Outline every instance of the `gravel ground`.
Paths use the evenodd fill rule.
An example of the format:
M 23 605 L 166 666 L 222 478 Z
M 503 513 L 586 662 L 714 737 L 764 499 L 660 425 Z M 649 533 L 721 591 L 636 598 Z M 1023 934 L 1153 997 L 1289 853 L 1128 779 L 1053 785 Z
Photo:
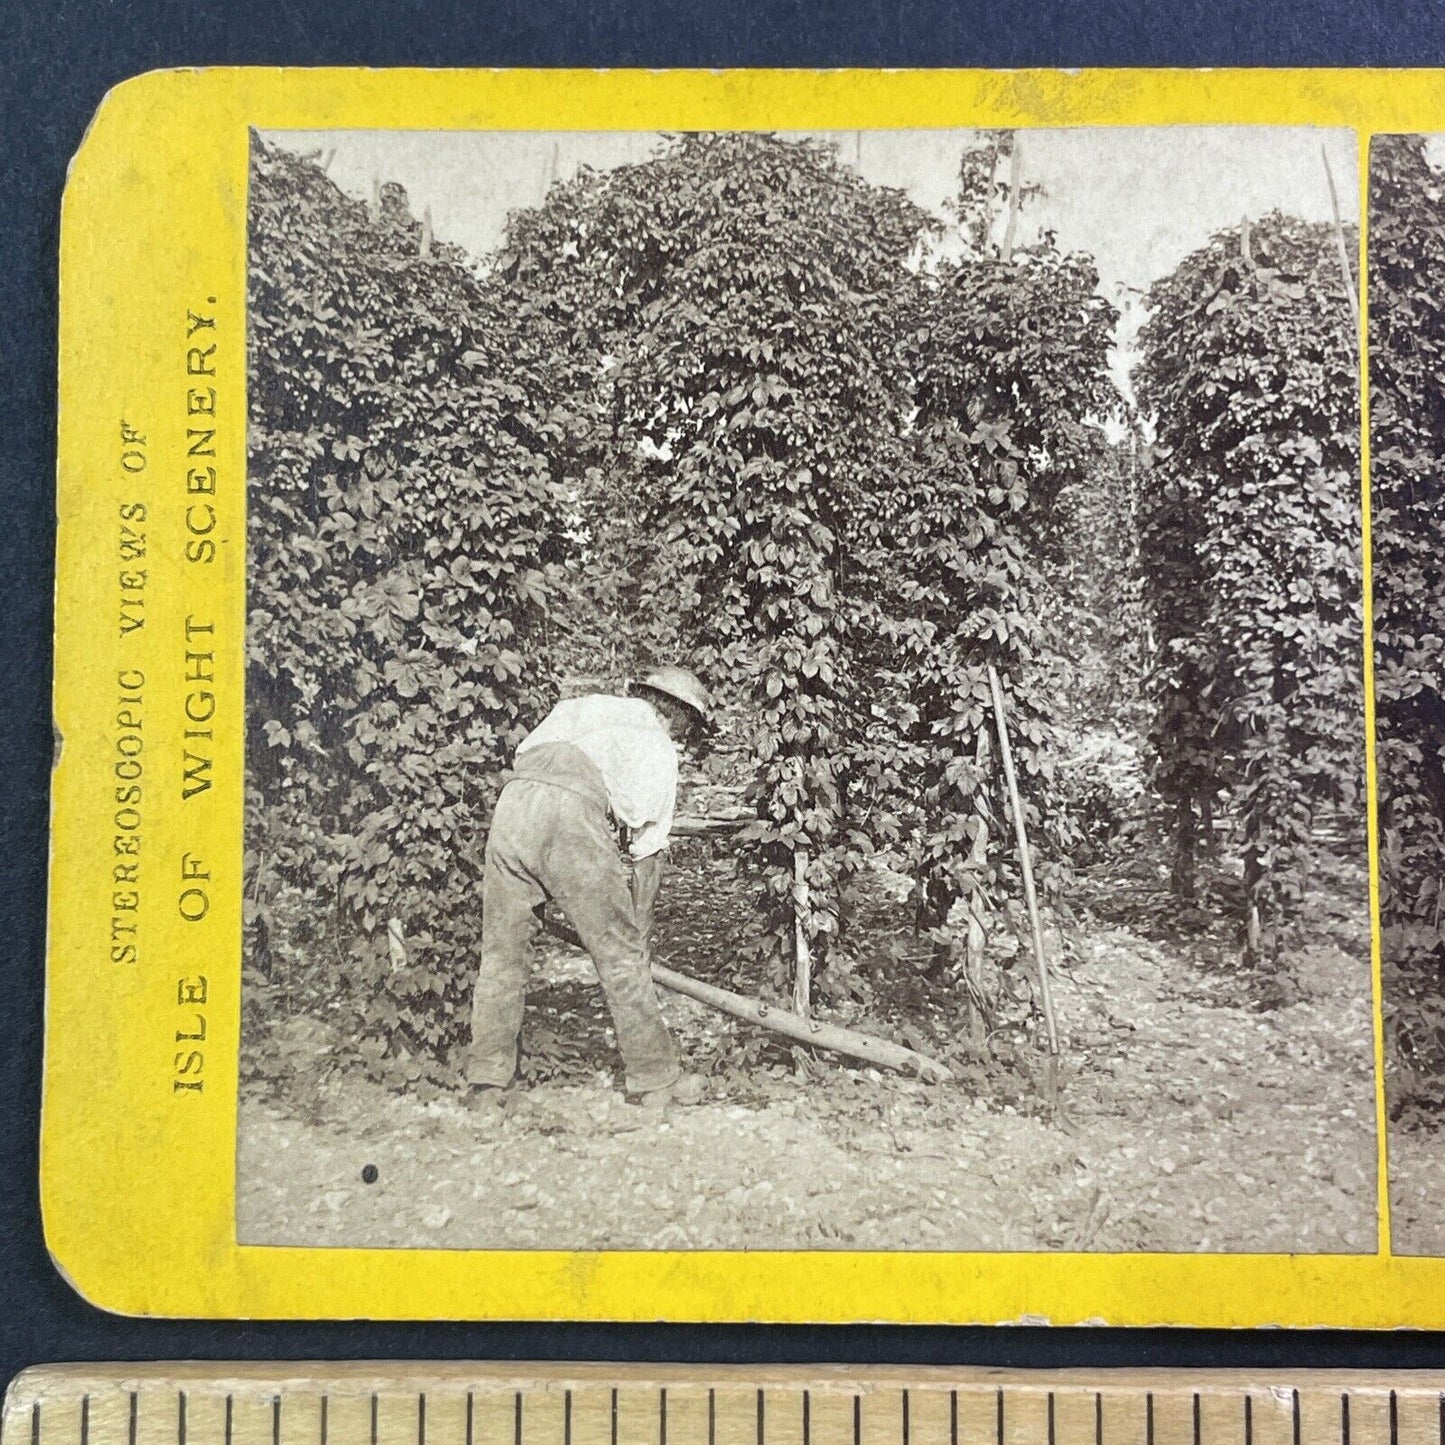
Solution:
M 1419 1126 L 1391 1129 L 1388 1141 L 1388 1159 L 1390 1178 L 1392 1250 L 1401 1255 L 1445 1256 L 1445 1131 Z
M 426 1100 L 370 1082 L 356 1069 L 317 1070 L 313 1086 L 242 1090 L 238 1160 L 238 1230 L 242 1243 L 329 1246 L 620 1249 L 792 1249 L 1371 1252 L 1376 1246 L 1374 1091 L 1368 955 L 1364 945 L 1340 947 L 1338 926 L 1291 960 L 1297 985 L 1285 1006 L 1261 1012 L 1240 1005 L 1241 983 L 1199 950 L 1096 921 L 1087 922 L 1055 984 L 1066 1039 L 1060 1113 L 1049 1110 L 1041 1083 L 999 1089 L 978 1078 L 937 1086 L 816 1060 L 798 1070 L 757 1063 L 721 1068 L 700 1105 L 652 1110 L 626 1103 L 605 1060 L 589 1059 L 565 1077 L 515 1087 L 496 1102 L 472 1107 L 455 1091 Z M 533 990 L 561 989 L 602 1028 L 601 997 L 581 956 L 552 950 Z M 749 1032 L 686 1000 L 667 995 L 664 1006 L 690 1055 Z M 324 1022 L 290 1020 L 292 1057 L 331 1050 Z M 1422 1190 L 1418 1171 L 1397 1189 Z M 1445 1182 L 1437 1153 L 1431 1179 Z

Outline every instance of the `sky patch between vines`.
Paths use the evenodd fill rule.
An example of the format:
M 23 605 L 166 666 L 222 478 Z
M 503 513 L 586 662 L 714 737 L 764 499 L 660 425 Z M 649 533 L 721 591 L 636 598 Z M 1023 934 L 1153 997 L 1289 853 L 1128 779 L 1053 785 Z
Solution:
M 1099 275 L 1099 289 L 1119 310 L 1110 369 L 1121 392 L 1131 397 L 1130 374 L 1138 359 L 1137 334 L 1146 319 L 1142 294 L 1218 231 L 1278 209 L 1306 221 L 1329 221 L 1332 214 L 1320 149 L 1328 155 L 1346 224 L 1359 220 L 1359 170 L 1353 132 L 1307 128 L 1180 126 L 1031 129 L 1021 139 L 1024 184 L 1039 187 L 1020 217 L 1018 241 L 1025 244 L 1046 230 L 1055 233 L 1061 250 L 1091 255 Z M 346 193 L 365 199 L 375 177 L 404 185 L 416 216 L 430 208 L 435 235 L 481 259 L 498 247 L 508 212 L 540 203 L 553 179 L 568 181 L 584 164 L 600 171 L 643 161 L 654 153 L 661 137 L 651 132 L 610 133 L 371 131 L 264 132 L 267 139 L 297 153 L 331 154 L 328 174 Z M 871 183 L 898 187 L 930 215 L 947 221 L 946 202 L 957 190 L 959 156 L 979 135 L 970 129 L 818 132 L 837 146 L 842 161 Z

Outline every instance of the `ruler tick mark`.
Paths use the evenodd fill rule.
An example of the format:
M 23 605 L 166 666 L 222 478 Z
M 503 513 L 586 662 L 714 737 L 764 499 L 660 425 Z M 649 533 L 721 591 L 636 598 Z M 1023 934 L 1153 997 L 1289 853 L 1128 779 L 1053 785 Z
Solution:
M 519 1389 L 515 1392 L 514 1409 L 514 1439 L 515 1445 L 522 1445 L 523 1431 L 523 1395 Z
M 129 1397 L 129 1414 L 128 1437 L 129 1445 L 136 1445 L 138 1429 L 138 1395 L 137 1391 L 131 1391 Z
M 716 1412 L 715 1391 L 712 1387 L 708 1390 L 708 1445 L 715 1445 L 716 1439 Z M 1445 1397 L 1442 1397 L 1442 1408 L 1445 1408 Z M 1445 1445 L 1445 1437 L 1442 1437 L 1441 1445 Z
M 1292 1391 L 1292 1435 L 1293 1445 L 1301 1445 L 1301 1406 L 1299 1390 L 1297 1388 Z
M 756 1435 L 757 1445 L 765 1445 L 765 1397 L 764 1390 L 760 1388 L 757 1390 L 756 1415 Z
M 1389 1395 L 1389 1431 L 1390 1445 L 1398 1445 L 1399 1435 L 1398 1402 L 1397 1392 L 1392 1388 Z
M 32 1445 L 40 1445 L 40 1418 L 41 1406 L 38 1400 L 33 1403 L 31 1415 L 31 1437 Z
M 371 1445 L 377 1445 L 378 1437 L 378 1397 L 374 1392 L 370 1398 L 370 1439 Z
M 328 1445 L 329 1419 L 329 1394 L 323 1393 L 320 1400 L 320 1445 Z
M 571 1388 L 564 1391 L 564 1445 L 571 1445 L 572 1437 L 572 1414 L 573 1400 Z
M 1056 1412 L 1055 1391 L 1049 1390 L 1047 1398 L 1047 1437 L 1048 1445 L 1056 1445 Z
M 958 1397 L 957 1390 L 953 1388 L 950 1392 L 950 1445 L 958 1445 Z
M 902 1445 L 909 1445 L 910 1433 L 910 1398 L 908 1389 L 904 1388 L 902 1392 L 901 1414 L 902 1432 Z
M 1003 1389 L 999 1387 L 996 1392 L 996 1437 L 997 1445 L 1004 1445 L 1005 1431 L 1005 1401 Z
M 281 1395 L 275 1394 L 272 1401 L 272 1445 L 280 1445 L 281 1401 Z
M 185 1391 L 178 1391 L 178 1445 L 186 1445 L 187 1433 L 187 1396 Z
M 1246 1392 L 1244 1399 L 1244 1437 L 1245 1445 L 1253 1445 L 1252 1397 Z M 1441 1445 L 1445 1445 L 1444 1440 Z
M 860 1445 L 861 1439 L 861 1397 L 855 1393 L 853 1400 L 853 1437 L 854 1445 Z
M 1350 1445 L 1351 1422 L 1350 1417 L 1350 1398 L 1348 1392 L 1342 1392 L 1340 1397 L 1341 1413 L 1340 1429 L 1341 1445 Z
M 1099 1390 L 1095 1392 L 1094 1431 L 1095 1445 L 1103 1445 L 1103 1413 L 1102 1394 Z
M 474 1393 L 468 1389 L 466 1396 L 465 1423 L 465 1445 L 473 1445 L 474 1431 Z
M 1192 1421 L 1193 1445 L 1201 1445 L 1202 1436 L 1201 1423 L 1201 1399 L 1197 1390 L 1192 1397 Z
M 1147 1445 L 1154 1445 L 1155 1438 L 1154 1429 L 1154 1397 L 1152 1392 L 1146 1392 L 1146 1439 Z M 1294 1445 L 1299 1445 L 1297 1440 Z
M 233 1396 L 228 1393 L 225 1401 L 224 1424 L 224 1439 L 225 1445 L 232 1445 L 234 1417 L 234 1407 Z
M 804 1389 L 802 1399 L 802 1433 L 803 1445 L 810 1445 L 810 1390 Z
M 617 1445 L 618 1439 L 618 1390 L 614 1387 L 611 1391 L 611 1410 L 610 1437 L 611 1445 Z
M 426 1445 L 426 1392 L 419 1392 L 418 1399 L 418 1445 Z
M 89 1445 L 89 1430 L 90 1396 L 87 1392 L 82 1398 L 81 1407 L 80 1434 L 80 1445 Z M 1444 1440 L 1441 1445 L 1445 1445 Z
M 663 1387 L 659 1392 L 659 1445 L 667 1445 L 667 1390 Z

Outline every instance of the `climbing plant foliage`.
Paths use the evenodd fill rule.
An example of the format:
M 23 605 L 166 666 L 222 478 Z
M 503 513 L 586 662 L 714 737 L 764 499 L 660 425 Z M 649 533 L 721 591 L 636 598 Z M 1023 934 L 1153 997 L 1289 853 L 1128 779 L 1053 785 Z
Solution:
M 1147 600 L 1158 651 L 1151 679 L 1156 788 L 1175 808 L 1177 891 L 1192 895 L 1196 832 L 1218 796 L 1226 800 L 1242 836 L 1246 956 L 1261 964 L 1277 957 L 1283 928 L 1297 912 L 1307 877 L 1317 810 L 1329 802 L 1352 809 L 1361 787 L 1362 764 L 1358 380 L 1353 325 L 1333 230 L 1274 214 L 1249 229 L 1224 231 L 1151 290 L 1137 394 L 1157 427 L 1155 461 L 1144 489 L 1142 530 Z
M 665 616 L 723 693 L 746 703 L 752 734 L 745 759 L 759 818 L 749 840 L 769 905 L 767 943 L 782 970 L 798 923 L 821 965 L 845 953 L 848 881 L 871 851 L 887 847 L 909 857 L 929 924 L 940 924 L 969 882 L 1005 865 L 987 666 L 994 661 L 1009 692 L 1025 786 L 1035 800 L 1047 775 L 1046 720 L 1059 679 L 1040 646 L 1038 544 L 1054 499 L 1089 451 L 1088 417 L 1115 404 L 1104 367 L 1112 316 L 1086 259 L 1061 256 L 1049 240 L 1005 260 L 971 229 L 964 259 L 939 259 L 933 224 L 900 193 L 864 183 L 825 144 L 736 135 L 679 137 L 648 162 L 556 186 L 542 208 L 515 217 L 502 263 L 509 282 L 572 333 L 577 374 L 603 393 L 605 471 L 630 479 L 631 506 L 610 490 L 609 509 L 627 514 L 628 560 L 642 619 Z M 795 859 L 805 853 L 808 908 L 795 907 Z M 995 826 L 971 865 L 964 859 L 986 818 Z
M 476 956 L 481 853 L 496 775 L 551 697 L 545 618 L 568 547 L 561 486 L 551 461 L 566 440 L 548 369 L 522 329 L 502 322 L 501 299 L 451 247 L 428 247 L 399 187 L 383 186 L 373 206 L 345 197 L 317 165 L 255 140 L 250 189 L 247 845 L 249 922 L 262 960 L 277 954 L 275 902 L 288 888 L 301 891 L 313 937 L 324 921 L 338 967 L 368 958 L 387 978 L 370 1009 L 376 1027 L 427 1050 L 447 1037 Z M 405 961 L 383 946 L 392 919 L 399 925 Z
M 859 591 L 857 637 L 867 665 L 875 723 L 863 740 L 864 805 L 898 821 L 887 842 L 904 847 L 916 879 L 921 920 L 939 929 L 960 901 L 968 914 L 973 983 L 989 920 L 1018 885 L 1012 831 L 999 765 L 989 668 L 1000 676 L 1032 834 L 1041 843 L 1069 823 L 1055 804 L 1053 729 L 1067 673 L 1047 635 L 1050 589 L 1044 566 L 1060 492 L 1094 460 L 1099 422 L 1119 405 L 1105 366 L 1114 311 L 1097 293 L 1097 277 L 1088 258 L 1062 255 L 1047 238 L 1006 258 L 986 244 L 911 279 L 900 295 L 894 331 L 907 412 L 899 463 L 888 475 L 853 544 L 868 585 Z M 1050 884 L 1059 849 L 1044 846 L 1043 878 Z
M 926 218 L 899 193 L 871 187 L 840 166 L 828 146 L 743 136 L 686 136 L 668 144 L 655 159 L 598 177 L 586 172 L 512 227 L 510 280 L 522 293 L 547 297 L 569 315 L 607 394 L 607 442 L 636 489 L 626 512 L 632 551 L 623 570 L 638 581 L 639 613 L 673 618 L 673 645 L 697 661 L 724 695 L 747 704 L 753 726 L 746 754 L 759 819 L 748 841 L 762 877 L 773 950 L 781 962 L 792 942 L 795 853 L 806 852 L 810 905 L 800 922 L 820 956 L 839 929 L 841 881 L 862 842 L 850 831 L 845 804 L 849 751 L 863 701 L 853 689 L 846 584 L 847 532 L 895 458 L 902 393 L 892 372 L 890 306 Z
M 1021 239 L 1032 188 L 1005 182 L 1013 137 L 987 134 L 962 155 L 952 228 L 844 165 L 830 143 L 762 135 L 677 135 L 641 162 L 552 183 L 540 204 L 513 213 L 497 250 L 476 260 L 434 241 L 398 186 L 378 186 L 371 202 L 346 197 L 318 163 L 256 141 L 251 165 L 248 915 L 256 959 L 276 964 L 295 934 L 313 963 L 322 938 L 378 1037 L 420 1057 L 463 1038 L 467 987 L 479 960 L 481 848 L 499 778 L 518 742 L 565 686 L 613 688 L 661 661 L 698 666 L 722 702 L 721 753 L 755 814 L 740 849 L 763 906 L 739 930 L 785 985 L 801 938 L 824 988 L 848 988 L 857 886 L 873 854 L 912 880 L 916 928 L 933 939 L 931 971 L 960 980 L 986 1013 L 981 966 L 1020 878 L 992 703 L 998 679 L 1044 897 L 1058 901 L 1079 820 L 1059 764 L 1067 698 L 1126 691 L 1151 640 L 1155 785 L 1176 812 L 1182 889 L 1192 878 L 1187 842 L 1223 798 L 1243 831 L 1251 950 L 1268 956 L 1300 892 L 1316 805 L 1350 800 L 1360 772 L 1356 384 L 1348 316 L 1328 232 L 1279 217 L 1217 238 L 1154 289 L 1139 391 L 1158 435 L 1110 442 L 1102 428 L 1127 412 L 1109 372 L 1116 317 L 1089 257 L 1064 253 L 1047 232 Z M 1109 598 L 1076 561 L 1111 551 Z M 1088 629 L 1107 612 L 1110 665 Z
M 1370 270 L 1371 466 L 1377 770 L 1381 832 L 1381 880 L 1388 1004 L 1399 1101 L 1443 1102 L 1437 1081 L 1445 1064 L 1445 564 L 1445 300 L 1445 176 L 1429 157 L 1423 136 L 1379 136 L 1372 142 L 1370 162 Z

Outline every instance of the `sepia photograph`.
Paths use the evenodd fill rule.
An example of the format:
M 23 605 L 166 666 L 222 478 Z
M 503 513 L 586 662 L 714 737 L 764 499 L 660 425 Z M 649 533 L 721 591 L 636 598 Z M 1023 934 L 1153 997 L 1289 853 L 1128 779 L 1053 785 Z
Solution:
M 1420 135 L 1376 135 L 1370 145 L 1369 334 L 1376 778 L 1379 826 L 1380 900 L 1392 1249 L 1401 1254 L 1445 1256 L 1445 1134 L 1445 821 L 1445 433 L 1445 299 L 1445 138 Z
M 1088 1251 L 1371 1254 L 1377 1247 L 1376 1087 L 1367 831 L 1358 166 L 1353 130 L 1178 127 L 781 133 L 253 131 L 248 195 L 245 893 L 235 1224 L 241 1245 L 516 1250 Z M 1370 303 L 1377 701 L 1396 1234 L 1430 1253 L 1428 1192 L 1445 1183 L 1431 1144 L 1445 1090 L 1441 956 L 1440 413 L 1440 156 L 1433 141 L 1379 138 L 1372 153 Z

